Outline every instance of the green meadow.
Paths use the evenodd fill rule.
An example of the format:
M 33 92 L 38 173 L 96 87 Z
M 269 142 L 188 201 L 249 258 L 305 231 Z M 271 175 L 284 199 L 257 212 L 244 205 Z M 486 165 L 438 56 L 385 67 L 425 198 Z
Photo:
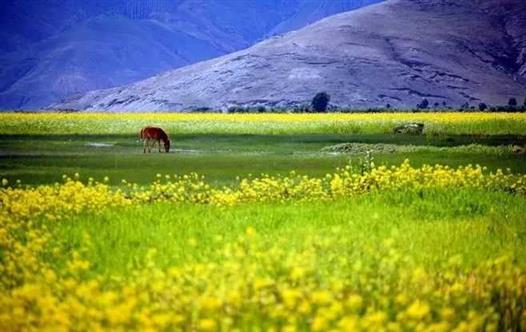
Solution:
M 408 158 L 413 165 L 432 164 L 443 164 L 453 166 L 472 164 L 480 164 L 492 170 L 509 168 L 515 172 L 526 172 L 526 157 L 512 151 L 511 146 L 523 144 L 524 138 L 518 135 L 494 136 L 480 138 L 473 136 L 442 136 L 434 137 L 386 134 L 338 135 L 321 134 L 305 135 L 241 135 L 235 134 L 171 135 L 172 149 L 169 154 L 160 153 L 155 149 L 149 154 L 144 154 L 142 144 L 134 135 L 95 135 L 0 135 L 0 176 L 12 182 L 18 179 L 25 184 L 40 184 L 61 181 L 63 175 L 71 176 L 77 172 L 85 179 L 92 177 L 100 181 L 107 175 L 113 184 L 119 184 L 122 179 L 143 184 L 154 181 L 156 174 L 184 174 L 195 172 L 204 175 L 211 182 L 219 184 L 231 183 L 237 177 L 262 174 L 285 175 L 292 171 L 308 175 L 321 176 L 349 163 L 358 164 L 365 159 L 366 152 L 370 150 L 376 164 L 398 165 Z M 353 153 L 342 153 L 323 150 L 325 148 L 344 143 L 355 143 L 360 148 Z M 392 149 L 378 149 L 386 145 Z
M 295 331 L 526 331 L 526 155 L 526 117 L 515 114 L 423 114 L 351 115 L 224 115 L 162 115 L 16 114 L 0 115 L 0 265 L 0 331 L 30 330 Z M 172 143 L 170 153 L 145 153 L 136 133 L 143 124 L 160 123 L 169 132 Z M 392 133 L 393 125 L 422 120 L 429 129 L 421 135 Z M 183 177 L 196 172 L 205 178 Z M 448 167 L 429 168 L 437 163 Z
M 523 223 L 525 198 L 501 193 L 489 193 L 478 190 L 433 190 L 420 193 L 404 192 L 388 192 L 371 194 L 351 200 L 340 200 L 332 202 L 277 204 L 260 203 L 243 205 L 230 209 L 186 204 L 175 206 L 165 203 L 108 210 L 101 214 L 84 214 L 74 217 L 69 222 L 50 226 L 55 229 L 54 239 L 69 250 L 82 250 L 86 235 L 95 241 L 86 258 L 93 264 L 93 275 L 110 274 L 122 276 L 145 264 L 144 259 L 151 248 L 157 248 L 156 264 L 162 268 L 200 263 L 221 263 L 222 253 L 218 250 L 244 236 L 247 227 L 252 227 L 256 234 L 261 234 L 263 245 L 269 247 L 276 243 L 287 252 L 298 253 L 312 245 L 308 239 L 315 233 L 330 244 L 317 254 L 324 273 L 330 273 L 330 260 L 339 254 L 350 261 L 370 259 L 361 250 L 366 247 L 379 248 L 384 240 L 393 240 L 401 254 L 411 256 L 414 264 L 424 266 L 436 272 L 452 257 L 462 257 L 462 267 L 473 267 L 480 261 L 507 255 L 513 256 L 521 266 L 526 264 L 526 230 Z

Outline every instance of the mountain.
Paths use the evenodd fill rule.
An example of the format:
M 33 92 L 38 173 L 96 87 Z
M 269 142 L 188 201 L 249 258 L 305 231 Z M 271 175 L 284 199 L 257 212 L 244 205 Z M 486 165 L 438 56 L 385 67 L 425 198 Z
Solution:
M 293 7 L 298 9 L 293 14 L 287 15 L 287 19 L 276 25 L 267 35 L 268 37 L 285 33 L 290 31 L 297 30 L 310 24 L 314 23 L 319 20 L 332 15 L 359 8 L 372 4 L 377 3 L 382 1 L 360 0 L 349 0 L 327 1 L 315 1 L 304 1 Z
M 148 0 L 1 0 L 0 5 L 0 109 L 33 109 L 46 106 L 68 96 L 93 90 L 117 86 L 137 81 L 165 71 L 209 59 L 248 47 L 267 36 L 284 32 L 302 27 L 319 18 L 380 1 L 374 0 Z
M 308 103 L 317 92 L 324 91 L 329 93 L 333 105 L 348 106 L 357 108 L 390 105 L 397 107 L 413 107 L 425 97 L 432 104 L 436 103 L 457 106 L 468 102 L 475 106 L 480 102 L 491 104 L 505 104 L 510 97 L 524 97 L 526 91 L 526 0 L 390 0 L 379 4 L 332 16 L 299 30 L 281 36 L 270 38 L 245 50 L 164 73 L 130 85 L 101 91 L 95 91 L 55 106 L 66 108 L 119 111 L 177 111 L 206 108 L 223 109 L 232 106 L 288 106 Z

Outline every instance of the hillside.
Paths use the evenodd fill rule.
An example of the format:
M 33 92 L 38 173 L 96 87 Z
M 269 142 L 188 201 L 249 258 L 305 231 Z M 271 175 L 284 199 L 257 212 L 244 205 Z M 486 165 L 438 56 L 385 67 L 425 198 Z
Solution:
M 335 105 L 355 107 L 370 107 L 390 104 L 397 107 L 413 107 L 424 98 L 434 103 L 458 106 L 467 102 L 472 103 L 504 104 L 511 96 L 523 99 L 526 89 L 526 3 L 522 0 L 468 0 L 460 2 L 451 0 L 391 0 L 379 4 L 329 17 L 302 29 L 282 36 L 273 37 L 245 50 L 164 73 L 130 85 L 102 91 L 95 91 L 54 106 L 64 108 L 119 111 L 176 111 L 205 108 L 224 109 L 231 106 L 244 105 L 288 106 L 308 103 L 316 92 L 327 91 L 332 97 L 331 102 Z
M 52 1 L 32 0 L 3 0 L 0 5 L 0 109 L 32 109 L 46 106 L 68 96 L 93 90 L 117 86 L 137 81 L 165 71 L 233 52 L 250 46 L 267 35 L 281 33 L 302 27 L 322 17 L 359 7 L 380 0 L 322 0 L 314 2 L 307 0 L 185 0 L 179 1 L 157 0 L 56 0 Z

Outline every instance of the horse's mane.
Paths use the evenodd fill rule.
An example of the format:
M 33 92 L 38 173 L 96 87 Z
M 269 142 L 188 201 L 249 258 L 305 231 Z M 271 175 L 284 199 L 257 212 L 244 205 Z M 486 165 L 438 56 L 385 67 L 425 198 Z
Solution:
M 161 140 L 166 141 L 168 141 L 169 143 L 170 140 L 167 133 L 161 128 L 159 128 L 160 130 L 160 136 Z

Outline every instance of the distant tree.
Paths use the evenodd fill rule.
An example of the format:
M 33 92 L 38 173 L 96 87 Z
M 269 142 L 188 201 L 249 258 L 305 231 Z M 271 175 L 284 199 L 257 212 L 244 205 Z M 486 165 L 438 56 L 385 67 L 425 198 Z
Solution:
M 312 100 L 312 108 L 314 112 L 326 112 L 327 110 L 328 104 L 330 100 L 330 95 L 329 95 L 325 92 L 318 92 Z
M 386 104 L 385 108 L 388 109 L 392 108 L 390 107 L 392 106 L 388 103 L 389 104 Z M 526 100 L 525 101 L 526 103 Z
M 512 107 L 516 107 L 517 106 L 517 102 L 516 98 L 510 98 L 508 102 L 508 106 Z
M 417 104 L 417 108 L 420 109 L 427 109 L 429 106 L 429 101 L 427 99 L 423 99 L 421 103 Z
M 436 101 L 433 105 L 434 108 L 439 108 L 440 104 L 437 102 Z
M 479 109 L 480 111 L 484 111 L 488 108 L 486 104 L 484 103 L 480 103 L 479 105 Z
M 257 107 L 257 112 L 260 113 L 265 113 L 266 111 L 266 107 L 264 106 L 261 106 Z
M 465 102 L 465 103 L 461 105 L 460 109 L 462 110 L 466 110 L 470 108 L 470 106 L 468 102 Z
M 526 107 L 526 99 L 525 97 L 523 104 L 524 107 Z

